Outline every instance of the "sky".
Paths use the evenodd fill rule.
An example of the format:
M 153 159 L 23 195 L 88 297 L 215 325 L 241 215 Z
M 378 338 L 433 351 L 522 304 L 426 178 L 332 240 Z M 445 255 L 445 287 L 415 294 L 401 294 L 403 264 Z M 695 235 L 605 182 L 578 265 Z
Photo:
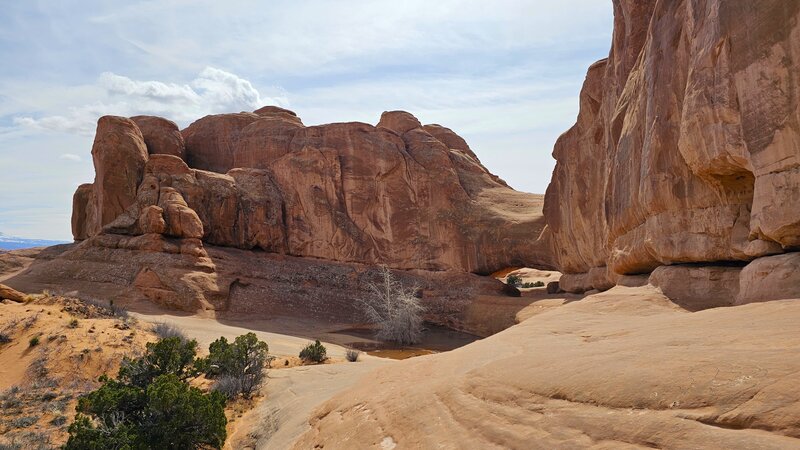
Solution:
M 608 55 L 612 29 L 611 0 L 370 0 L 162 0 L 148 1 L 72 0 L 28 1 L 0 3 L 0 232 L 20 237 L 71 240 L 70 221 L 73 193 L 79 184 L 94 181 L 90 151 L 96 122 L 101 115 L 153 114 L 169 118 L 182 127 L 207 114 L 248 111 L 270 104 L 294 110 L 306 125 L 353 121 L 376 124 L 383 110 L 407 110 L 423 122 L 445 125 L 464 137 L 486 167 L 520 191 L 544 193 L 555 163 L 551 155 L 556 138 L 574 123 L 578 109 L 578 96 L 588 65 Z

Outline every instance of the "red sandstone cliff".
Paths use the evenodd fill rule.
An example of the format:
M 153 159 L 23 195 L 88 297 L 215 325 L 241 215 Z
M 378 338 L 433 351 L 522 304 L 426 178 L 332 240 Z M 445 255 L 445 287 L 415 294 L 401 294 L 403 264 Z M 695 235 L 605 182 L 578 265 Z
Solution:
M 769 0 L 759 2 L 616 0 L 613 41 L 609 57 L 594 64 L 589 70 L 580 98 L 580 113 L 576 124 L 560 137 L 553 152 L 557 163 L 545 200 L 546 231 L 556 264 L 565 274 L 561 287 L 574 291 L 610 287 L 623 275 L 646 274 L 658 267 L 686 263 L 748 265 L 698 273 L 694 285 L 741 283 L 740 302 L 789 294 L 764 294 L 774 282 L 763 282 L 767 271 L 789 272 L 800 265 L 800 253 L 768 258 L 800 248 L 800 24 L 800 2 Z M 662 281 L 668 272 L 682 269 L 670 267 L 657 270 Z
M 541 264 L 547 256 L 529 236 L 538 236 L 543 226 L 541 196 L 516 192 L 484 168 L 464 140 L 446 127 L 423 124 L 406 112 L 385 112 L 377 126 L 361 123 L 343 123 L 306 127 L 294 113 L 277 107 L 266 107 L 251 113 L 224 114 L 204 117 L 179 133 L 174 123 L 154 117 L 104 117 L 99 120 L 93 155 L 97 175 L 94 184 L 80 186 L 74 197 L 73 231 L 77 241 L 100 235 L 160 235 L 176 238 L 199 239 L 209 244 L 338 261 L 388 265 L 400 269 L 451 270 L 487 273 L 512 265 Z

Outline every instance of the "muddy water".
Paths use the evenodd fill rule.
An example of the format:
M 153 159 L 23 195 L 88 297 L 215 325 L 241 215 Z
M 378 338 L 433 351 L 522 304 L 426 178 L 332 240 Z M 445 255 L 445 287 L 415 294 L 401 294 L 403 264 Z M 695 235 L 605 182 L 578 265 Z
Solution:
M 367 328 L 351 328 L 340 330 L 334 333 L 340 336 L 344 346 L 358 349 L 370 355 L 394 359 L 405 359 L 418 356 L 448 351 L 458 348 L 480 339 L 479 337 L 469 334 L 451 330 L 437 325 L 427 324 L 420 343 L 410 346 L 400 346 L 393 344 L 376 341 L 374 330 Z

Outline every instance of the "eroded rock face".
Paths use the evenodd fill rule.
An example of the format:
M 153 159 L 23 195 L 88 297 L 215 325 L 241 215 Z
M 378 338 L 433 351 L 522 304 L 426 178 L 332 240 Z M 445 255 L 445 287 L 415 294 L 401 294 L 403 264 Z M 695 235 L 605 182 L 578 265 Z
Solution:
M 16 302 L 24 302 L 26 299 L 26 295 L 6 285 L 0 284 L 0 300 L 10 300 Z
M 185 146 L 183 137 L 178 127 L 174 122 L 160 117 L 152 116 L 135 116 L 130 118 L 139 128 L 143 136 L 149 154 L 166 154 L 175 156 L 180 158 L 184 158 L 185 150 Z
M 92 155 L 96 173 L 91 194 L 85 186 L 79 187 L 74 198 L 78 212 L 72 221 L 79 226 L 74 232 L 76 240 L 96 234 L 106 225 L 112 222 L 136 202 L 137 190 L 144 173 L 144 166 L 148 157 L 147 149 L 140 131 L 134 122 L 126 118 L 111 116 L 105 116 L 99 119 L 97 131 L 92 150 Z
M 800 297 L 800 253 L 795 252 L 786 254 L 756 259 L 743 268 L 739 281 L 738 294 L 735 304 L 743 304 L 747 303 Z
M 544 212 L 556 267 L 568 274 L 584 274 L 607 267 L 608 279 L 597 282 L 610 286 L 619 275 L 649 273 L 661 265 L 749 260 L 794 249 L 800 242 L 800 77 L 800 3 L 771 0 L 764 2 L 727 2 L 716 0 L 670 2 L 614 0 L 615 26 L 610 56 L 590 67 L 580 98 L 581 107 L 577 123 L 558 140 L 553 153 L 558 163 L 547 191 Z
M 206 116 L 182 131 L 185 142 L 184 158 L 168 151 L 154 151 L 149 142 L 165 142 L 175 130 L 153 117 L 119 123 L 128 129 L 140 122 L 147 126 L 144 139 L 149 145 L 136 147 L 136 168 L 126 180 L 125 208 L 106 213 L 106 220 L 100 222 L 90 200 L 104 193 L 101 183 L 82 187 L 75 194 L 74 232 L 76 239 L 85 239 L 101 232 L 134 236 L 154 233 L 181 239 L 196 238 L 210 244 L 339 261 L 386 265 L 402 269 L 450 270 L 486 273 L 510 266 L 547 265 L 547 250 L 529 237 L 542 233 L 541 196 L 516 192 L 482 166 L 465 141 L 449 129 L 436 125 L 422 126 L 414 116 L 403 111 L 384 112 L 377 127 L 363 123 L 343 123 L 306 127 L 292 111 L 267 106 L 254 112 Z

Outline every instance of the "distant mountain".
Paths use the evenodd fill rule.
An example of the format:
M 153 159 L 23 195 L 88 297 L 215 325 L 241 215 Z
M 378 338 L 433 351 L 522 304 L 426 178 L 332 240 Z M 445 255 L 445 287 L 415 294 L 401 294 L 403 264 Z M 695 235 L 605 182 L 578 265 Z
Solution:
M 0 250 L 10 250 L 27 248 L 38 247 L 43 247 L 67 243 L 69 241 L 49 240 L 31 239 L 8 236 L 0 232 Z

